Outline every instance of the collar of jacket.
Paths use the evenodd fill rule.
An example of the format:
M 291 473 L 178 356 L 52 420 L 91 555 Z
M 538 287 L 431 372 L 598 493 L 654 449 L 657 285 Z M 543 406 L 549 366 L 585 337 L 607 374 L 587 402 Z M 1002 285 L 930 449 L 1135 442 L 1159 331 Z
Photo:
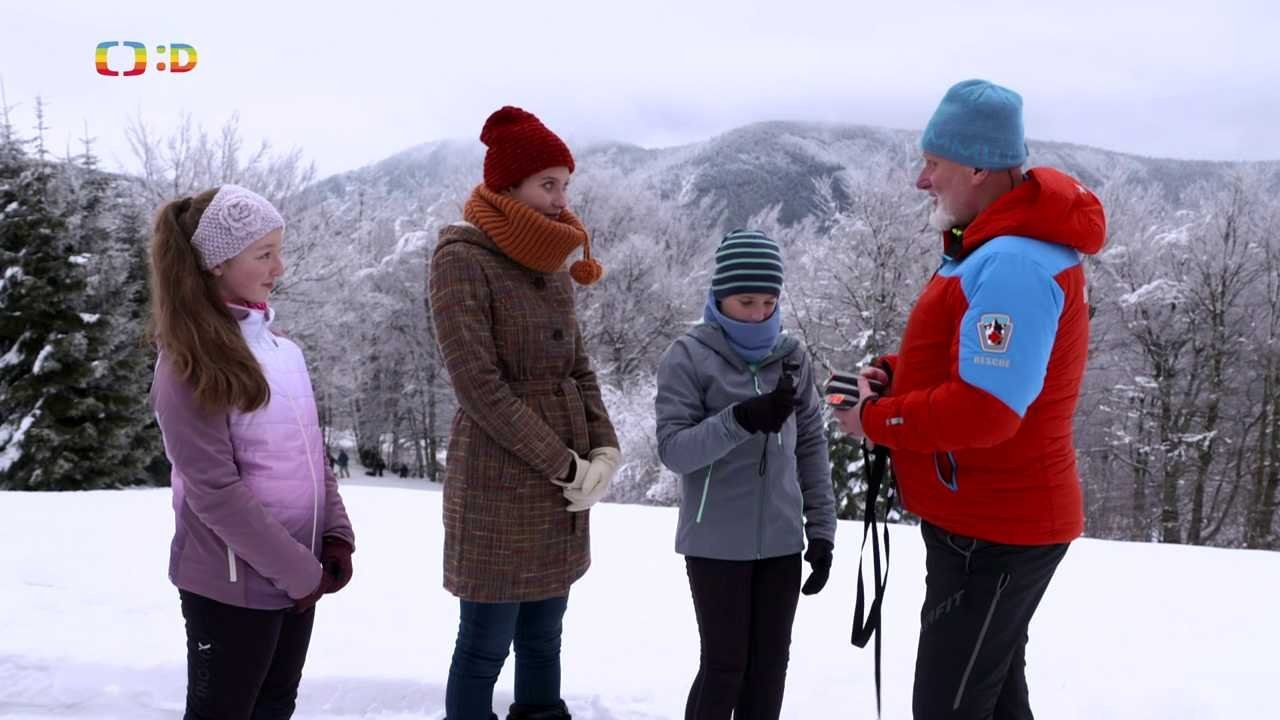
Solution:
M 268 306 L 265 311 L 228 303 L 228 308 L 239 325 L 243 335 L 251 348 L 264 345 L 273 347 L 277 345 L 270 327 L 276 316 L 274 309 Z
M 432 253 L 438 253 L 442 248 L 455 243 L 463 243 L 475 246 L 497 255 L 503 255 L 502 251 L 492 239 L 481 229 L 467 221 L 458 221 L 445 226 L 440 230 L 438 243 Z
M 951 230 L 942 232 L 943 248 L 943 258 L 947 261 L 957 261 L 962 259 L 968 253 L 964 246 L 964 228 L 952 228 Z
M 943 252 L 948 260 L 961 260 L 989 240 L 1002 235 L 1022 236 L 1069 247 L 1085 254 L 1096 254 L 1104 246 L 1106 233 L 1104 210 L 1098 198 L 1077 180 L 1053 168 L 1037 167 L 1026 171 L 1023 182 L 997 199 L 980 213 L 967 226 L 942 233 Z

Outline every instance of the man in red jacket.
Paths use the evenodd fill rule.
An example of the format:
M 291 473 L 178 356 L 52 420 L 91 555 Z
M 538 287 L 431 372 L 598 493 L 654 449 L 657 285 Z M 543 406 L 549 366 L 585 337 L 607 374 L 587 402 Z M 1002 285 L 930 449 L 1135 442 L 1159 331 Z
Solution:
M 950 88 L 921 137 L 924 165 L 916 184 L 934 200 L 930 224 L 942 234 L 943 261 L 912 309 L 898 354 L 879 358 L 861 372 L 861 404 L 837 415 L 844 433 L 889 447 L 904 506 L 922 518 L 927 573 L 913 695 L 915 718 L 1032 718 L 1024 672 L 1028 625 L 1069 543 L 1083 532 L 1083 507 L 1073 441 L 1073 417 L 1087 358 L 1089 309 L 1081 257 L 1100 251 L 1106 232 L 1101 202 L 1078 182 L 1051 167 L 1022 170 L 1025 154 L 1020 95 L 987 81 L 969 80 Z M 871 393 L 869 379 L 887 388 L 880 398 Z

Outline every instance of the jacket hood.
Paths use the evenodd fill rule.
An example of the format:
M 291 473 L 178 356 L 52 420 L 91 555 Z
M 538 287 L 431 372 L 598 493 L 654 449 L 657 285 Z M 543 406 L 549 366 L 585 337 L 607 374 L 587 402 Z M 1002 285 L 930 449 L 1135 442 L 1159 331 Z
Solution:
M 468 222 L 462 221 L 450 224 L 441 229 L 439 235 L 439 240 L 434 252 L 438 253 L 442 248 L 455 243 L 465 243 L 477 246 L 498 254 L 502 254 L 502 252 L 494 241 L 482 230 Z
M 1091 256 L 1100 251 L 1105 241 L 1105 216 L 1101 202 L 1093 193 L 1069 175 L 1048 167 L 1030 169 L 1023 183 L 997 200 L 979 214 L 963 231 L 961 255 L 966 255 L 990 239 L 1006 235 L 1022 236 L 1069 247 Z

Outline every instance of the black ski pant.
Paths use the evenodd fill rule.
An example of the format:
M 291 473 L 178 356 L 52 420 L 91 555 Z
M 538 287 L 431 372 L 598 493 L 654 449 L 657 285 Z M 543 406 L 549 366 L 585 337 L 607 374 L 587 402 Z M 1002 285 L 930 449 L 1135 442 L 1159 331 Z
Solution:
M 227 605 L 182 589 L 180 596 L 187 637 L 188 680 L 184 720 L 286 720 L 293 715 L 298 689 L 311 635 L 315 613 L 314 607 L 303 613 L 287 610 L 257 610 Z
M 731 716 L 737 720 L 777 720 L 781 710 L 792 630 L 801 584 L 801 558 L 800 554 L 750 561 L 734 561 L 686 557 L 686 567 L 694 603 L 701 644 L 700 665 L 686 704 L 685 720 L 728 720 Z
M 925 522 L 921 524 L 926 550 L 926 594 L 923 606 L 913 693 L 913 711 L 915 720 L 1032 720 L 1025 672 L 1025 652 L 1031 619 L 1069 545 L 1019 546 L 999 544 L 955 534 Z

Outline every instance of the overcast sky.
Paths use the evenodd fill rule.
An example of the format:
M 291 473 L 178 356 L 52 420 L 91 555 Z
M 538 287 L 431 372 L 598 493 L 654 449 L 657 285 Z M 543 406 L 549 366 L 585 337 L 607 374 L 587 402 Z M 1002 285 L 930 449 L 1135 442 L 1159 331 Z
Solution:
M 476 137 L 487 114 L 503 104 L 522 105 L 572 142 L 613 138 L 651 147 L 693 142 L 751 122 L 776 119 L 834 121 L 919 130 L 952 82 L 980 76 L 1012 87 L 1023 95 L 1028 136 L 1160 157 L 1280 160 L 1280 5 L 1259 0 L 1008 2 L 908 2 L 841 0 L 579 2 L 575 0 L 296 3 L 224 1 L 91 3 L 47 0 L 8 4 L 0 14 L 0 73 L 18 129 L 30 129 L 35 96 L 47 100 L 50 144 L 60 152 L 88 127 L 108 165 L 127 169 L 131 163 L 122 128 L 135 113 L 157 129 L 171 128 L 185 110 L 206 127 L 218 127 L 236 110 L 246 137 L 301 148 L 324 175 L 362 166 L 434 138 Z M 149 69 L 137 77 L 101 77 L 92 62 L 98 42 L 138 41 L 149 47 Z M 186 42 L 198 51 L 197 67 L 184 75 L 157 71 L 155 46 Z M 130 65 L 126 48 L 110 54 L 113 70 Z

